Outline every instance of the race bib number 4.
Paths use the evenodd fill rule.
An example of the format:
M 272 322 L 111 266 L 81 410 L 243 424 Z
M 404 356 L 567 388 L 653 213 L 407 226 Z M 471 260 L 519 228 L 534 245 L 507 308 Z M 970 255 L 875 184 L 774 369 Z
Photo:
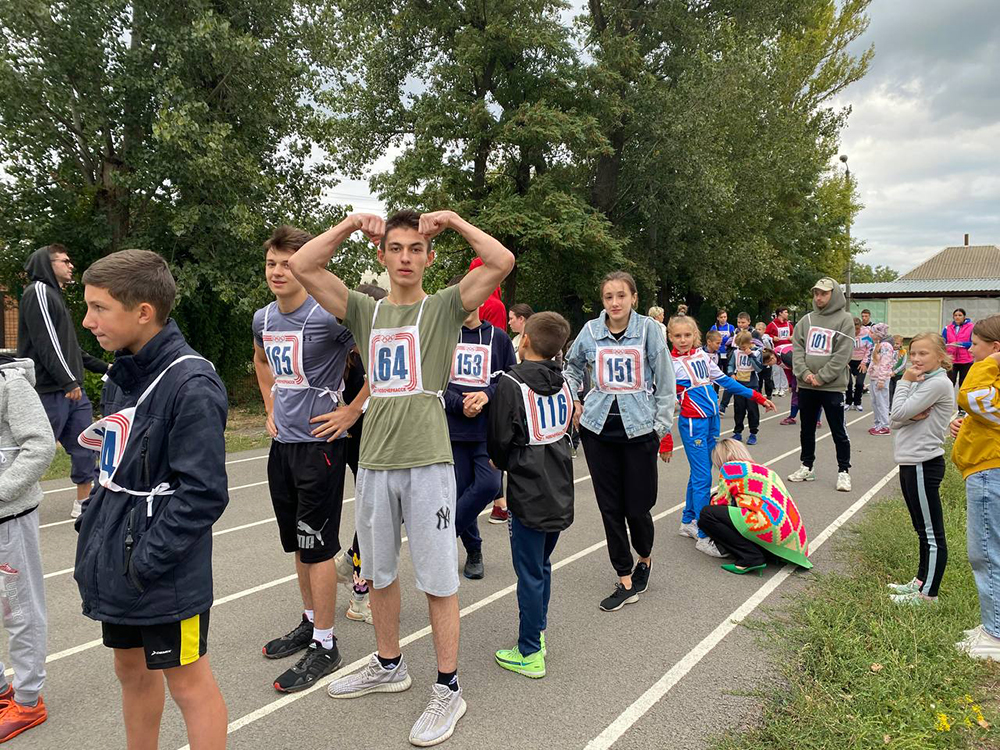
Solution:
M 416 341 L 415 326 L 402 329 L 377 331 L 372 334 L 369 365 L 372 391 L 384 395 L 406 395 L 420 390 L 420 372 Z
M 610 393 L 634 393 L 643 389 L 642 376 L 642 352 L 636 348 L 614 347 L 598 347 L 595 365 L 599 390 Z
M 827 355 L 832 354 L 834 338 L 836 334 L 835 330 L 815 326 L 811 326 L 807 334 L 806 341 L 806 354 L 811 355 Z
M 459 343 L 456 347 L 452 367 L 450 382 L 457 385 L 486 388 L 489 384 L 491 371 L 491 347 L 484 345 Z

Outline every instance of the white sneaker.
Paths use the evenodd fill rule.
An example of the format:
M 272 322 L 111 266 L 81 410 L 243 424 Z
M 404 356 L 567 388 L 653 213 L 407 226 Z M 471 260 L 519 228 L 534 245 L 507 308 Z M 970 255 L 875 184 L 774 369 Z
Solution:
M 347 550 L 341 550 L 334 559 L 337 575 L 338 583 L 345 584 L 353 584 L 353 560 L 347 556 Z
M 904 584 L 891 583 L 886 585 L 890 590 L 896 594 L 907 594 L 917 592 L 919 592 L 920 584 L 915 577 L 908 582 Z
M 82 513 L 82 505 L 81 501 L 75 500 L 72 508 L 70 516 L 74 519 L 79 517 Z
M 907 593 L 890 595 L 891 601 L 896 604 L 910 606 L 921 606 L 937 602 L 937 597 L 929 598 L 923 596 L 917 591 Z
M 979 624 L 979 626 L 969 629 L 963 631 L 963 639 L 955 644 L 956 649 L 963 652 L 967 652 L 974 641 L 976 641 L 979 633 L 981 632 L 985 632 L 983 626 Z
M 356 594 L 352 595 L 349 606 L 346 612 L 347 619 L 359 622 L 365 622 L 369 624 L 373 624 L 369 595 L 366 593 L 360 597 Z
M 851 478 L 849 472 L 839 472 L 836 485 L 836 490 L 843 492 L 850 492 L 852 488 Z
M 788 475 L 787 479 L 792 482 L 815 481 L 816 477 L 814 470 L 802 464 L 799 469 Z
M 395 669 L 387 670 L 382 667 L 377 655 L 373 653 L 367 665 L 357 673 L 335 680 L 329 684 L 327 691 L 329 696 L 333 698 L 355 698 L 375 692 L 388 692 L 393 693 L 405 691 L 411 686 L 411 680 L 405 662 L 401 660 Z
M 725 558 L 727 555 L 720 551 L 714 541 L 707 537 L 698 539 L 696 545 L 696 549 L 701 552 L 707 555 L 718 558 Z
M 971 658 L 983 660 L 992 660 L 1000 663 L 1000 639 L 993 636 L 981 628 L 972 638 L 968 645 L 966 650 Z
M 679 536 L 687 537 L 698 540 L 698 528 L 697 521 L 692 521 L 687 523 L 681 523 L 678 530 Z
M 433 684 L 431 700 L 412 728 L 408 739 L 412 745 L 423 747 L 432 746 L 443 742 L 452 736 L 458 721 L 466 712 L 467 707 L 462 695 L 461 687 L 456 691 L 452 691 L 447 685 Z

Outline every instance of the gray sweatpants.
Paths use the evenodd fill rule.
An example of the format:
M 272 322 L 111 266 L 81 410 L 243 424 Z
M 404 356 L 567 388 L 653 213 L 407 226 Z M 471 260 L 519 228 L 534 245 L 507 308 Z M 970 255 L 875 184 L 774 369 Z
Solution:
M 45 665 L 47 654 L 47 620 L 42 563 L 40 554 L 39 531 L 39 517 L 37 508 L 26 515 L 0 523 L 0 597 L 4 626 L 8 633 L 10 658 L 13 663 L 15 699 L 20 704 L 34 704 L 42 690 L 46 674 Z M 6 689 L 7 678 L 0 676 L 0 686 Z M 6 670 L 0 661 L 0 675 Z

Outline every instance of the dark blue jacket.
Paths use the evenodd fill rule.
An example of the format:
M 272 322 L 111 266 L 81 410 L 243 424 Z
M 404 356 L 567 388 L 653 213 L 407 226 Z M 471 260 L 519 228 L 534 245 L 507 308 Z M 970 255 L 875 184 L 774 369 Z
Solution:
M 471 344 L 489 344 L 491 348 L 491 369 L 493 376 L 485 389 L 467 386 L 457 385 L 450 383 L 444 395 L 451 441 L 485 442 L 487 433 L 487 416 L 489 405 L 475 418 L 466 417 L 463 411 L 464 393 L 476 391 L 484 391 L 492 403 L 499 378 L 516 363 L 513 347 L 510 339 L 505 332 L 488 323 L 484 322 L 476 329 L 461 328 L 461 342 Z
M 74 575 L 80 589 L 84 615 L 103 622 L 131 625 L 152 625 L 179 621 L 207 611 L 213 603 L 212 570 L 212 527 L 228 503 L 224 432 L 227 414 L 226 389 L 210 364 L 202 360 L 187 360 L 170 369 L 136 412 L 132 433 L 113 481 L 121 487 L 142 492 L 165 482 L 175 493 L 154 498 L 150 518 L 145 497 L 109 490 L 96 484 L 76 524 L 79 534 Z M 196 353 L 187 343 L 173 320 L 135 355 L 119 351 L 103 390 L 103 409 L 105 416 L 135 404 L 146 387 L 177 357 Z

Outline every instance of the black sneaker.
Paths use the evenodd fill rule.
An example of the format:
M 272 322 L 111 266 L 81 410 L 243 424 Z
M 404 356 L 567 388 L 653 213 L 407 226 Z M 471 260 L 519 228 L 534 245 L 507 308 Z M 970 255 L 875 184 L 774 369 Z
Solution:
M 617 583 L 614 592 L 600 603 L 600 607 L 603 611 L 608 612 L 616 611 L 620 609 L 625 605 L 637 602 L 639 598 L 634 582 L 632 588 L 626 589 L 621 582 Z
M 632 575 L 633 588 L 637 594 L 643 593 L 647 588 L 650 571 L 650 567 L 646 564 L 642 562 L 638 562 Z
M 484 565 L 482 551 L 468 551 L 467 560 L 464 567 L 464 576 L 469 579 L 474 579 L 476 580 L 484 578 Z
M 301 623 L 290 632 L 283 636 L 269 642 L 263 647 L 262 652 L 265 657 L 272 659 L 284 658 L 294 654 L 308 647 L 312 641 L 313 623 L 303 614 Z
M 296 664 L 277 678 L 273 686 L 277 691 L 287 693 L 299 691 L 309 687 L 323 677 L 335 671 L 342 664 L 342 658 L 337 647 L 336 639 L 331 649 L 325 649 L 317 641 L 312 641 L 306 652 Z

